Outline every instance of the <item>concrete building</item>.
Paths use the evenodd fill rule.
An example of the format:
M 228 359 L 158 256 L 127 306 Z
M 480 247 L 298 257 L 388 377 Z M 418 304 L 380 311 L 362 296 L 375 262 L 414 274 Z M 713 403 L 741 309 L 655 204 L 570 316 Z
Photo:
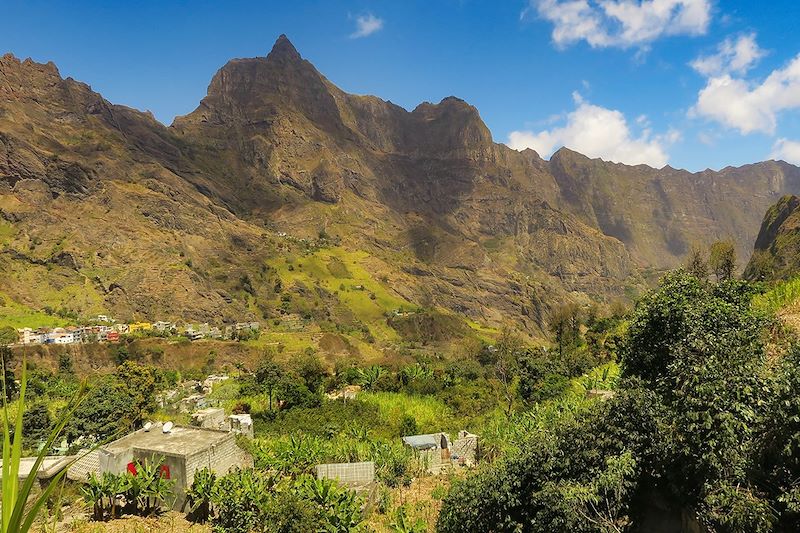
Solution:
M 454 465 L 465 466 L 472 466 L 476 464 L 478 459 L 478 436 L 463 430 L 458 433 L 458 438 L 452 442 L 446 433 L 437 433 L 402 437 L 403 443 L 414 449 L 429 472 L 437 475 L 445 467 Z
M 36 475 L 40 482 L 45 483 L 54 477 L 71 463 L 77 457 L 73 456 L 45 456 L 38 469 Z M 33 468 L 38 458 L 36 457 L 21 457 L 18 474 L 19 480 L 25 480 L 32 474 Z M 2 460 L 0 460 L 0 468 L 2 468 Z
M 159 423 L 153 425 L 149 430 L 141 429 L 86 454 L 69 468 L 67 478 L 79 481 L 86 481 L 90 473 L 101 475 L 105 472 L 116 474 L 124 473 L 137 461 L 160 461 L 170 479 L 175 481 L 174 489 L 176 498 L 174 508 L 179 509 L 184 505 L 186 492 L 191 485 L 196 471 L 207 467 L 219 475 L 224 475 L 234 468 L 252 466 L 252 457 L 236 445 L 236 434 L 231 432 L 193 427 L 174 426 L 170 431 L 164 432 L 164 426 Z
M 208 408 L 197 411 L 191 415 L 191 425 L 198 428 L 221 430 L 228 430 L 229 423 L 226 417 L 224 409 L 220 408 Z
M 452 449 L 452 460 L 458 464 L 464 466 L 472 466 L 476 464 L 478 460 L 479 440 L 478 435 L 472 434 L 462 429 L 458 434 L 458 438 L 453 442 Z
M 228 427 L 230 431 L 250 438 L 254 438 L 254 431 L 253 422 L 250 414 L 245 413 L 243 414 L 233 414 L 228 417 Z

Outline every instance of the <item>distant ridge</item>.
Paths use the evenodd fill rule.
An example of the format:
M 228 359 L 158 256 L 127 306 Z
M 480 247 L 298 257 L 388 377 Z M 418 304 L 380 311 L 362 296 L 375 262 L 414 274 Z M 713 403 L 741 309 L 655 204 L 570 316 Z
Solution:
M 164 127 L 148 114 L 109 103 L 83 83 L 61 78 L 56 67 L 3 56 L 0 62 L 0 284 L 7 299 L 32 308 L 70 306 L 77 312 L 107 310 L 116 316 L 209 319 L 273 316 L 282 304 L 273 272 L 264 267 L 283 255 L 295 257 L 297 248 L 274 236 L 280 233 L 307 240 L 329 235 L 345 249 L 369 254 L 368 268 L 395 294 L 422 307 L 435 307 L 498 327 L 510 322 L 534 335 L 543 333 L 551 310 L 566 301 L 609 301 L 639 292 L 662 270 L 677 266 L 691 246 L 733 237 L 741 258 L 750 254 L 763 213 L 783 195 L 800 193 L 800 168 L 774 161 L 701 173 L 608 163 L 562 147 L 546 162 L 534 150 L 516 151 L 495 142 L 476 108 L 453 96 L 409 111 L 373 96 L 345 94 L 302 57 L 286 36 L 280 36 L 267 57 L 232 59 L 213 76 L 206 96 L 193 112 Z M 292 287 L 298 301 L 310 297 L 310 287 Z

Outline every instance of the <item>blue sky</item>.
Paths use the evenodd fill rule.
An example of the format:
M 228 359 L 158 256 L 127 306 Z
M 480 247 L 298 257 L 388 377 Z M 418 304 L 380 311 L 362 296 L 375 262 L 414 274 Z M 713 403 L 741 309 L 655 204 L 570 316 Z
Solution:
M 518 148 L 533 147 L 545 157 L 562 145 L 609 160 L 697 170 L 743 164 L 776 157 L 800 164 L 800 7 L 796 1 L 755 2 L 712 0 L 576 0 L 230 1 L 47 2 L 36 0 L 2 0 L 3 30 L 0 34 L 0 51 L 57 64 L 62 74 L 84 81 L 113 102 L 153 112 L 164 124 L 196 107 L 215 71 L 230 58 L 266 55 L 279 34 L 286 33 L 300 52 L 333 82 L 349 92 L 374 94 L 412 110 L 420 102 L 456 95 L 477 106 L 496 140 Z

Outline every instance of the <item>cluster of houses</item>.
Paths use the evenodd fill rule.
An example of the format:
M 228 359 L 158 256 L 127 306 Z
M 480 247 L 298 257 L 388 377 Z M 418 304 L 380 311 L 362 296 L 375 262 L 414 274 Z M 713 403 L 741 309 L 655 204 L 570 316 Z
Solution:
M 258 332 L 260 328 L 260 322 L 241 322 L 231 325 L 220 327 L 207 324 L 196 325 L 190 324 L 180 327 L 175 323 L 166 321 L 121 323 L 109 318 L 105 315 L 98 315 L 95 324 L 82 326 L 71 326 L 51 328 L 21 328 L 17 330 L 18 336 L 18 344 L 25 345 L 50 344 L 72 344 L 102 342 L 119 342 L 121 335 L 131 335 L 152 333 L 174 335 L 182 335 L 193 341 L 207 338 L 225 340 L 238 338 L 243 331 L 252 332 Z
M 186 425 L 177 425 L 170 422 L 147 422 L 139 429 L 108 443 L 86 448 L 74 456 L 67 456 L 68 448 L 66 440 L 56 452 L 64 455 L 48 456 L 35 474 L 44 485 L 59 472 L 67 468 L 66 478 L 85 483 L 90 475 L 119 474 L 127 471 L 136 473 L 136 461 L 160 461 L 163 475 L 175 481 L 175 499 L 171 504 L 174 509 L 186 509 L 188 492 L 196 471 L 206 467 L 220 476 L 236 468 L 251 468 L 254 463 L 251 454 L 240 446 L 239 436 L 254 438 L 253 423 L 250 413 L 229 414 L 222 408 L 210 406 L 206 403 L 190 401 L 186 406 L 183 400 L 203 398 L 217 385 L 230 378 L 225 375 L 211 375 L 202 381 L 184 381 L 159 401 L 163 408 L 167 406 L 181 412 L 189 406 L 190 422 Z M 479 436 L 461 430 L 454 441 L 446 432 L 401 437 L 403 444 L 413 450 L 429 473 L 435 475 L 446 473 L 452 468 L 471 467 L 478 463 L 479 451 Z M 366 493 L 368 501 L 376 501 L 377 491 L 374 461 L 349 463 L 321 464 L 316 466 L 316 476 L 320 479 L 334 479 L 358 493 Z M 35 457 L 22 459 L 19 477 L 24 478 L 34 474 Z M 351 394 L 359 391 L 347 389 Z

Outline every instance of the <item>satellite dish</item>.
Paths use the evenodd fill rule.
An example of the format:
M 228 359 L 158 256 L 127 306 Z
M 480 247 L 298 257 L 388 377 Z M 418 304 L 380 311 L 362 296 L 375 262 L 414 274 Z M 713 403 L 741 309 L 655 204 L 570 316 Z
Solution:
M 173 422 L 169 421 L 163 424 L 162 432 L 166 434 L 170 432 L 174 426 Z
M 150 431 L 153 425 L 152 422 L 149 421 L 145 423 L 143 427 L 144 431 L 146 432 Z

